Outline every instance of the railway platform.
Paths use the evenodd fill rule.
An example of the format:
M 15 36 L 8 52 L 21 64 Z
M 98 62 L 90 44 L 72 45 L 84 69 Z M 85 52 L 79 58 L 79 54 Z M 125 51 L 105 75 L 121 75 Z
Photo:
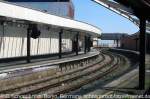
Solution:
M 42 71 L 45 74 L 45 70 L 47 74 L 46 75 L 48 75 L 56 73 L 56 71 L 60 71 L 62 72 L 70 70 L 76 68 L 77 66 L 87 64 L 90 59 L 91 58 L 95 57 L 100 54 L 99 53 L 98 51 L 92 51 L 94 52 L 89 52 L 85 54 L 82 52 L 80 52 L 78 56 L 73 54 L 69 54 L 62 57 L 64 58 L 58 59 L 58 57 L 57 56 L 48 58 L 45 58 L 45 60 L 36 59 L 32 61 L 34 62 L 28 63 L 22 61 L 12 62 L 0 64 L 0 79 L 5 79 L 13 77 L 23 76 L 24 75 L 32 74 L 34 75 L 35 73 L 35 76 L 42 75 Z M 39 72 L 39 74 L 36 74 L 36 72 Z
M 135 94 L 135 92 L 140 93 L 135 89 L 138 85 L 138 68 L 135 68 L 135 69 L 129 72 L 117 79 L 116 79 L 102 87 L 102 88 L 96 90 L 90 93 L 87 94 L 103 95 L 101 94 L 105 95 L 120 94 L 130 94 L 128 93 L 132 94 L 130 93 L 134 94 L 133 93 Z
M 45 67 L 49 66 L 53 66 L 58 64 L 63 63 L 74 61 L 75 61 L 88 58 L 95 56 L 99 54 L 99 53 L 97 50 L 96 52 L 92 51 L 93 52 L 89 52 L 85 54 L 83 53 L 85 52 L 79 52 L 79 55 L 77 56 L 73 54 L 69 54 L 64 56 L 62 59 L 58 59 L 58 57 L 56 56 L 48 58 L 45 58 L 45 60 L 41 59 L 34 59 L 31 63 L 27 63 L 24 61 L 11 62 L 7 63 L 1 63 L 0 66 L 0 73 L 13 72 L 11 71 L 25 70 L 35 68 Z

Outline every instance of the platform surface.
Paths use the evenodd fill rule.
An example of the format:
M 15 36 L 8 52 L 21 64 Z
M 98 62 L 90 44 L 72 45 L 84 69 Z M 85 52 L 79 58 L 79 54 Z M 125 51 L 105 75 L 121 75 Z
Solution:
M 138 72 L 138 67 L 136 68 L 122 76 L 117 79 L 116 79 L 109 83 L 103 86 L 103 88 L 98 89 L 91 92 L 86 95 L 90 94 L 103 95 L 101 94 L 105 95 L 109 95 L 114 93 L 115 92 L 126 92 L 128 90 L 135 91 L 134 87 L 138 85 L 138 74 L 139 70 Z
M 61 59 L 57 59 L 59 58 L 57 56 L 48 58 L 43 58 L 46 60 L 40 59 L 36 59 L 32 60 L 32 61 L 31 63 L 27 63 L 24 61 L 18 61 L 14 63 L 14 62 L 5 63 L 1 63 L 0 66 L 0 73 L 2 73 L 14 71 L 21 70 L 30 69 L 34 68 L 45 67 L 53 65 L 53 66 L 58 64 L 72 61 L 79 60 L 91 57 L 99 54 L 99 52 L 97 51 L 95 52 L 89 52 L 85 54 L 82 53 L 84 52 L 80 52 L 78 56 L 71 54 L 66 56 Z

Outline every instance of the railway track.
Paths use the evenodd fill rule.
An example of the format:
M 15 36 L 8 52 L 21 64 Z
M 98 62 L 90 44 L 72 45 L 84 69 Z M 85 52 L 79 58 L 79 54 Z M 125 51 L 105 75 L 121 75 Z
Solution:
M 82 67 L 72 71 L 64 73 L 65 74 L 59 74 L 52 77 L 48 77 L 48 78 L 41 79 L 25 84 L 15 87 L 9 87 L 5 89 L 0 90 L 0 94 L 12 94 L 16 95 L 35 94 L 43 94 L 58 95 L 63 93 L 67 93 L 68 92 L 79 88 L 95 80 L 99 79 L 104 76 L 108 74 L 112 71 L 116 69 L 120 61 L 120 58 L 115 56 L 111 53 L 105 52 L 103 52 L 101 56 L 103 58 L 94 64 L 87 66 Z
M 36 80 L 26 83 L 25 83 L 18 85 L 16 86 L 18 87 L 16 87 L 12 85 L 13 86 L 8 86 L 8 87 L 1 89 L 0 87 L 0 94 L 3 93 L 7 93 L 8 91 L 11 92 L 12 90 L 12 92 L 17 89 L 29 86 L 31 85 L 31 86 L 35 84 L 37 84 L 48 81 L 59 78 L 59 77 L 63 77 L 74 73 L 77 72 L 82 71 L 82 70 L 90 68 L 92 65 L 88 65 L 89 66 L 80 67 L 76 69 L 68 71 L 68 72 L 58 74 L 54 76 L 50 77 L 43 78 Z M 101 57 L 103 57 L 97 60 L 99 61 L 96 61 L 93 65 L 101 62 L 105 59 L 104 55 L 102 53 Z M 9 79 L 8 77 L 7 79 Z
M 56 89 L 55 91 L 53 87 L 53 90 L 51 89 L 50 88 L 48 93 L 47 91 L 45 92 L 40 93 L 40 94 L 44 93 L 42 94 L 46 93 L 50 95 L 56 95 L 63 94 L 67 93 L 76 89 L 78 89 L 85 85 L 90 83 L 101 78 L 101 77 L 105 76 L 110 73 L 118 67 L 119 60 L 117 58 L 117 61 L 113 63 L 112 64 L 112 65 L 108 67 L 110 68 L 106 68 L 105 66 L 110 65 L 109 63 L 107 63 L 103 65 L 104 67 L 102 68 L 97 69 L 97 71 L 95 71 L 88 75 L 84 77 L 79 77 L 81 78 L 77 80 L 79 81 L 75 81 L 67 82 L 66 83 L 67 86 L 62 86 L 56 87 Z M 114 62 L 114 59 L 110 60 L 112 61 L 113 60 Z M 101 72 L 98 71 L 100 70 Z

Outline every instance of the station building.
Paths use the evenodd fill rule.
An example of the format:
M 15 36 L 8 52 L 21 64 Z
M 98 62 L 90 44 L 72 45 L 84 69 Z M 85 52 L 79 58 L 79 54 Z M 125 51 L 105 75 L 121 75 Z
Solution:
M 9 2 L 5 2 L 5 1 L 0 3 L 0 9 L 2 10 L 0 13 L 0 60 L 16 58 L 24 58 L 27 56 L 35 57 L 38 56 L 45 56 L 54 55 L 66 53 L 74 53 L 78 54 L 78 51 L 85 52 L 85 54 L 88 50 L 89 52 L 92 45 L 93 38 L 96 38 L 100 36 L 101 30 L 98 28 L 92 25 L 82 22 L 74 20 L 74 7 L 71 1 L 72 0 L 17 0 L 6 0 Z
M 18 5 L 34 9 L 44 12 L 45 12 L 56 15 L 68 18 L 72 18 L 73 20 L 74 16 L 74 6 L 72 2 L 72 0 L 5 0 L 10 2 L 13 3 L 14 3 Z

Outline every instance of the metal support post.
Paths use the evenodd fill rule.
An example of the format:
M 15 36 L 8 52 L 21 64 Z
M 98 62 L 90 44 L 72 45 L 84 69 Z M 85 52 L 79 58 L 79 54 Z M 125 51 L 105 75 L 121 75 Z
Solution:
M 145 46 L 146 48 L 145 44 L 146 46 L 145 41 L 145 36 L 146 32 L 145 34 L 146 30 L 146 19 L 143 17 L 141 17 L 140 20 L 140 37 L 139 35 L 140 41 L 140 57 L 139 72 L 139 88 L 140 90 L 144 90 L 145 88 Z
M 138 38 L 135 38 L 136 46 L 136 51 L 138 51 Z
M 89 35 L 87 42 L 88 40 L 88 52 L 90 52 L 91 48 L 90 50 L 91 44 L 90 40 L 91 38 Z
M 116 41 L 117 45 L 117 49 L 119 47 L 119 43 L 118 45 L 119 41 L 118 38 Z
M 79 33 L 77 33 L 76 36 L 76 55 L 78 55 L 79 45 Z
M 84 52 L 86 55 L 87 45 L 87 37 L 85 35 L 84 40 L 85 45 L 84 48 Z
M 31 61 L 30 51 L 31 49 L 30 50 L 31 43 L 30 45 L 31 41 L 31 29 L 29 27 L 27 30 L 27 63 L 30 63 Z
M 58 56 L 59 54 L 59 59 L 63 58 L 62 57 L 62 39 L 63 29 L 61 29 L 59 33 L 59 52 Z

